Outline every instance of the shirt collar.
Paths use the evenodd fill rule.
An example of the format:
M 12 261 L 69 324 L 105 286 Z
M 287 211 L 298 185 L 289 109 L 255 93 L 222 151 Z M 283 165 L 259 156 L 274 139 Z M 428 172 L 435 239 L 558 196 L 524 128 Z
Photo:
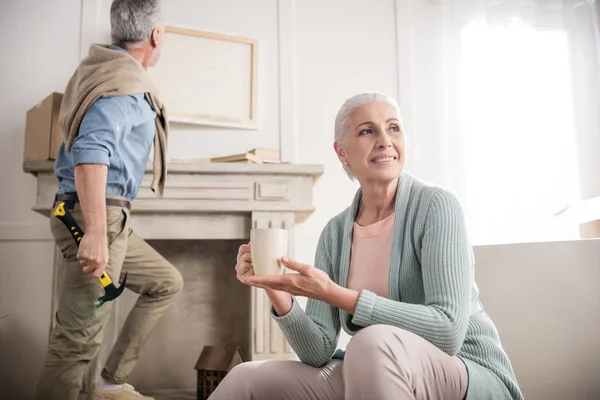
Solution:
M 110 44 L 108 48 L 112 50 L 116 50 L 124 52 L 128 54 L 129 54 L 129 52 L 121 47 L 113 44 Z

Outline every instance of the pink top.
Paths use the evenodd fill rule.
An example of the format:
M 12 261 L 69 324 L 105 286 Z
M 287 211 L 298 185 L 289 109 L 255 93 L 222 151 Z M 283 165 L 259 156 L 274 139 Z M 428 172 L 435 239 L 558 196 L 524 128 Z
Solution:
M 388 279 L 394 221 L 394 212 L 391 215 L 382 220 L 367 226 L 361 226 L 354 222 L 353 237 L 351 251 L 350 266 L 347 287 L 354 290 L 359 291 L 366 289 L 380 296 L 388 298 Z

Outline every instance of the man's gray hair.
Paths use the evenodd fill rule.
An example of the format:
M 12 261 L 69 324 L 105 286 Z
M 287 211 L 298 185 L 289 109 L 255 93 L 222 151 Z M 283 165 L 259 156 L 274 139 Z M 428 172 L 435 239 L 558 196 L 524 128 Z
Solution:
M 343 145 L 345 144 L 347 131 L 349 127 L 349 123 L 353 112 L 360 106 L 376 102 L 386 102 L 396 108 L 400 121 L 401 119 L 399 106 L 394 99 L 386 94 L 378 92 L 365 92 L 353 96 L 347 99 L 339 110 L 335 120 L 334 131 L 334 140 Z M 344 165 L 343 167 L 348 176 L 354 181 L 355 177 L 349 167 Z
M 161 0 L 114 0 L 111 5 L 110 15 L 112 43 L 121 47 L 134 48 L 139 46 L 150 37 L 153 29 L 159 27 L 161 22 Z

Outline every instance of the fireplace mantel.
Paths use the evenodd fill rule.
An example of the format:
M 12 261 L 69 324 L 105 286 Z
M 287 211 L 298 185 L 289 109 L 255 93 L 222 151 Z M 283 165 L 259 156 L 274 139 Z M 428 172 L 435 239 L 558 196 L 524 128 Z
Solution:
M 170 162 L 168 166 L 168 173 L 164 197 L 159 199 L 150 189 L 152 174 L 150 165 L 146 172 L 139 195 L 133 203 L 131 225 L 145 239 L 248 239 L 250 227 L 285 220 L 295 224 L 304 221 L 314 210 L 312 193 L 315 180 L 323 173 L 323 167 L 319 165 L 221 163 L 196 163 Z M 32 210 L 47 216 L 50 211 L 57 186 L 57 181 L 53 174 L 53 161 L 24 162 L 22 170 L 37 176 L 37 191 Z M 272 216 L 275 221 L 266 221 Z
M 168 173 L 164 197 L 158 199 L 151 190 L 152 171 L 149 165 L 139 194 L 132 205 L 130 225 L 143 239 L 194 240 L 208 240 L 249 239 L 251 228 L 272 227 L 286 228 L 289 232 L 289 255 L 293 258 L 294 225 L 303 221 L 314 211 L 313 200 L 313 188 L 315 180 L 324 172 L 321 165 L 217 163 L 192 163 L 170 162 L 168 166 Z M 295 356 L 276 324 L 270 317 L 270 303 L 263 290 L 252 288 L 249 308 L 251 324 L 249 359 L 289 359 Z M 52 161 L 24 162 L 22 171 L 35 175 L 38 189 L 31 209 L 49 217 L 57 185 Z M 117 302 L 115 315 L 105 330 L 105 339 L 98 358 L 86 377 L 86 386 L 98 375 L 102 364 L 117 337 L 120 327 L 118 315 L 125 312 Z M 55 251 L 51 317 L 55 314 L 61 271 L 62 257 Z

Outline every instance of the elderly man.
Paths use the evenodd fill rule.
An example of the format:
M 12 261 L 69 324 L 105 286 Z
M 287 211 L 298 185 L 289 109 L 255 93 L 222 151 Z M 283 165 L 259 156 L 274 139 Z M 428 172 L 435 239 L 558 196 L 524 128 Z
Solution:
M 112 46 L 91 45 L 89 56 L 81 62 L 67 86 L 61 107 L 61 121 L 65 140 L 55 161 L 55 173 L 59 182 L 56 201 L 63 201 L 83 228 L 85 235 L 77 248 L 65 225 L 51 215 L 51 229 L 57 245 L 65 258 L 55 326 L 50 337 L 44 368 L 37 389 L 36 399 L 77 400 L 86 365 L 98 354 L 102 339 L 102 333 L 115 303 L 108 302 L 96 309 L 93 300 L 102 295 L 103 290 L 97 279 L 105 270 L 115 280 L 128 271 L 127 288 L 139 294 L 137 303 L 130 313 L 102 371 L 100 381 L 94 385 L 87 399 L 133 400 L 152 399 L 138 393 L 126 381 L 138 359 L 140 350 L 156 323 L 172 303 L 183 284 L 181 275 L 174 267 L 129 228 L 130 203 L 138 193 L 152 144 L 154 144 L 154 178 L 152 189 L 161 197 L 166 175 L 165 156 L 168 125 L 163 108 L 146 73 L 159 59 L 164 38 L 160 0 L 114 0 L 111 7 Z

